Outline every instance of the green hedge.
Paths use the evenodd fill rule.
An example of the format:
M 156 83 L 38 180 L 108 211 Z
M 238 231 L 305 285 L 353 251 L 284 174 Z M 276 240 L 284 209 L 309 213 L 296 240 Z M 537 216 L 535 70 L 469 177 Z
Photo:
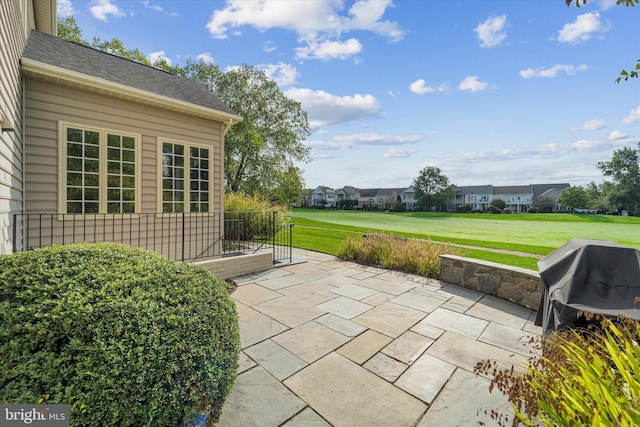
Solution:
M 239 348 L 238 322 L 234 305 L 227 293 L 225 283 L 201 268 L 168 260 L 153 252 L 107 243 L 57 246 L 0 257 L 0 402 L 29 404 L 46 403 L 71 404 L 71 426 L 177 426 L 195 412 L 207 413 L 209 422 L 216 421 L 236 376 Z

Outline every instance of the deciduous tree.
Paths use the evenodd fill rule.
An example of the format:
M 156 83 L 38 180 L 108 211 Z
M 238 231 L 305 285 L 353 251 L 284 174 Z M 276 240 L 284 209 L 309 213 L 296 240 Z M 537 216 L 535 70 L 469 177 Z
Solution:
M 588 202 L 586 190 L 578 185 L 573 187 L 569 187 L 562 190 L 557 200 L 557 203 L 573 211 L 576 208 L 582 208 L 586 207 Z
M 604 175 L 612 178 L 612 186 L 607 195 L 609 201 L 615 207 L 625 209 L 635 214 L 640 208 L 640 143 L 638 143 L 638 149 L 627 147 L 614 151 L 611 161 L 598 162 L 597 167 L 601 170 Z
M 303 110 L 300 103 L 285 96 L 274 81 L 267 78 L 265 72 L 248 65 L 243 66 L 223 72 L 214 65 L 201 62 L 188 61 L 186 69 L 188 76 L 205 84 L 215 93 L 234 111 L 243 117 L 243 121 L 231 128 L 225 138 L 225 184 L 227 191 L 234 192 L 259 193 L 271 198 L 275 198 L 281 203 L 290 204 L 303 193 L 303 184 L 300 170 L 294 163 L 308 161 L 309 148 L 303 144 L 303 140 L 310 135 L 307 113 Z
M 413 185 L 415 189 L 414 197 L 417 201 L 419 206 L 426 210 L 430 210 L 435 207 L 440 207 L 446 204 L 453 192 L 450 188 L 449 179 L 441 172 L 440 168 L 432 166 L 427 166 L 421 170 L 419 176 L 413 180 Z

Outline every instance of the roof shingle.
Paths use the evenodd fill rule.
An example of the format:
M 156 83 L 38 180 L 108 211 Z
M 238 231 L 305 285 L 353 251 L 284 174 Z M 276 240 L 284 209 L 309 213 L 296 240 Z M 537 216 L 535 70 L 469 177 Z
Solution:
M 232 115 L 237 115 L 203 84 L 190 79 L 107 53 L 34 30 L 32 30 L 25 48 L 22 57 L 46 64 L 137 89 Z

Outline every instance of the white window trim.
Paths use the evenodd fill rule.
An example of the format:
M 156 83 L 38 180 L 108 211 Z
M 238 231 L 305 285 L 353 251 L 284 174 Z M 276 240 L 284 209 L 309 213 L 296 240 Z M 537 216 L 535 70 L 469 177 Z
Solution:
M 58 214 L 65 215 L 74 216 L 86 219 L 92 219 L 97 216 L 105 215 L 135 215 L 141 213 L 142 182 L 141 175 L 142 147 L 140 134 L 113 129 L 98 127 L 77 123 L 62 121 L 58 121 Z M 97 215 L 87 214 L 67 214 L 67 147 L 66 132 L 67 128 L 75 128 L 92 131 L 99 133 L 99 212 Z M 134 213 L 107 214 L 107 133 L 134 138 L 135 148 L 135 190 Z
M 214 195 L 213 191 L 214 187 L 213 182 L 214 181 L 213 146 L 205 144 L 191 142 L 169 138 L 157 137 L 157 213 L 164 215 L 181 214 L 182 212 L 163 213 L 163 195 L 162 144 L 166 143 L 182 145 L 185 147 L 185 168 L 184 172 L 185 180 L 185 205 L 184 213 L 190 213 L 190 149 L 191 147 L 208 149 L 209 153 L 209 175 L 208 190 L 209 194 L 208 209 L 208 213 L 213 212 Z

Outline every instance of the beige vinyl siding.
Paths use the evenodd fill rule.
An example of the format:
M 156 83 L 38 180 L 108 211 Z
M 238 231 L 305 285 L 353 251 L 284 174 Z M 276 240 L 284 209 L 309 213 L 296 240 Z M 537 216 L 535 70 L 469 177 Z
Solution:
M 62 86 L 45 81 L 28 78 L 26 82 L 26 155 L 25 212 L 30 213 L 59 213 L 58 208 L 58 128 L 60 121 L 96 128 L 114 130 L 141 135 L 140 195 L 140 213 L 157 213 L 159 192 L 158 187 L 158 137 L 172 139 L 210 147 L 213 163 L 210 175 L 212 180 L 211 207 L 212 212 L 221 212 L 223 208 L 223 183 L 222 179 L 223 127 L 220 122 L 119 99 L 75 88 Z M 205 236 L 209 241 L 216 240 L 222 231 L 222 222 L 218 221 L 209 235 Z M 174 229 L 170 240 L 186 238 Z M 162 225 L 156 220 L 153 230 L 158 233 Z M 144 227 L 135 220 L 133 228 Z M 161 246 L 171 246 L 171 241 L 165 242 Z M 61 230 L 56 230 L 55 234 L 62 235 Z M 32 240 L 29 246 L 36 246 Z M 193 233 L 202 233 L 194 229 Z M 124 233 L 130 233 L 128 228 Z
M 0 132 L 0 254 L 6 254 L 12 252 L 13 213 L 20 213 L 23 207 L 23 154 L 21 142 L 23 138 L 22 131 L 22 83 L 20 73 L 19 59 L 26 42 L 28 28 L 24 28 L 26 22 L 33 22 L 33 18 L 27 19 L 23 16 L 32 10 L 22 10 L 29 7 L 29 3 L 22 0 L 1 0 L 0 5 L 0 114 L 12 127 L 15 132 Z

